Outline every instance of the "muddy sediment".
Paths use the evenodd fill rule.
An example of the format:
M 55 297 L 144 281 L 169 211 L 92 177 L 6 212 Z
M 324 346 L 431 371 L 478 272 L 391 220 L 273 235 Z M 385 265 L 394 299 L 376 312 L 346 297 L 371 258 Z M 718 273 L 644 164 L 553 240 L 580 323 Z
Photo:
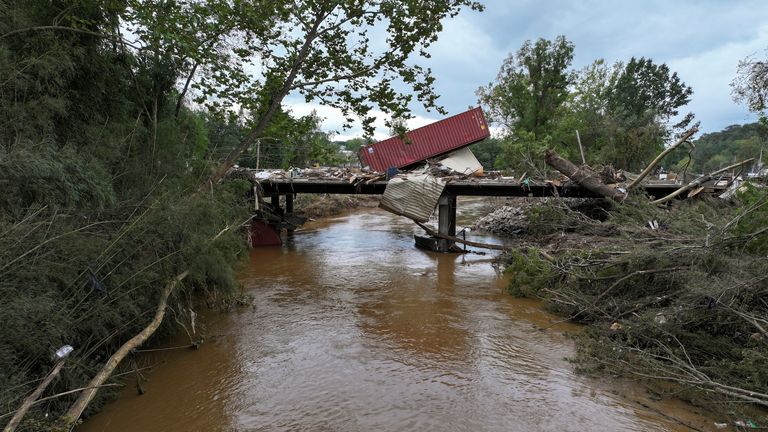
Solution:
M 301 216 L 306 218 L 313 219 L 337 215 L 347 211 L 359 208 L 373 208 L 378 206 L 380 201 L 380 197 L 372 195 L 349 195 L 327 194 L 299 194 L 296 199 L 295 203 L 296 213 Z

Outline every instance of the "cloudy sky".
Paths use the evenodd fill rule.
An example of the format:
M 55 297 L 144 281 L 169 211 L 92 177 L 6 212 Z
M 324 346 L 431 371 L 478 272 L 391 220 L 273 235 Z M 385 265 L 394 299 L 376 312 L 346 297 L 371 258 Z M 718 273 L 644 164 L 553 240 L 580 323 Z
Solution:
M 750 55 L 764 56 L 768 47 L 768 0 L 727 1 L 723 0 L 675 1 L 651 0 L 519 0 L 515 1 L 485 0 L 486 11 L 480 13 L 467 11 L 446 22 L 438 42 L 431 47 L 432 58 L 418 63 L 431 67 L 436 78 L 436 92 L 441 95 L 440 102 L 452 115 L 476 104 L 475 89 L 493 80 L 504 58 L 511 52 L 515 52 L 525 40 L 543 37 L 550 39 L 562 34 L 575 44 L 574 68 L 578 69 L 601 57 L 609 63 L 643 56 L 669 65 L 695 91 L 687 110 L 695 114 L 704 132 L 717 131 L 729 125 L 752 121 L 756 118 L 731 100 L 729 85 L 735 74 L 738 61 Z M 343 131 L 341 115 L 328 108 L 303 102 L 292 96 L 287 102 L 296 114 L 308 114 L 313 108 L 325 119 L 324 128 L 330 131 L 339 130 L 339 139 L 363 135 L 359 127 Z M 437 112 L 427 112 L 415 104 L 411 108 L 417 116 L 409 125 L 416 127 L 442 117 Z M 381 116 L 375 137 L 382 138 L 388 136 Z

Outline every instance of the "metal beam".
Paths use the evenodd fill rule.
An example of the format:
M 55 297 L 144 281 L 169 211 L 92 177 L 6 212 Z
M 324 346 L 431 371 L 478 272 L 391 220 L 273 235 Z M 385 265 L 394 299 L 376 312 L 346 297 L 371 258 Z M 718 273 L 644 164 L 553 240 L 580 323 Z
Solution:
M 550 184 L 538 184 L 524 185 L 514 182 L 510 182 L 487 180 L 464 180 L 449 182 L 445 189 L 445 193 L 456 196 L 544 197 L 551 196 L 591 198 L 596 195 L 578 186 L 554 186 Z M 266 195 L 306 193 L 315 194 L 355 194 L 378 195 L 383 194 L 387 181 L 379 181 L 368 184 L 362 183 L 355 186 L 344 180 L 316 180 L 294 179 L 292 180 L 266 180 L 260 183 L 261 187 Z M 643 187 L 646 193 L 653 197 L 662 197 L 678 189 L 680 185 L 670 184 L 651 184 Z

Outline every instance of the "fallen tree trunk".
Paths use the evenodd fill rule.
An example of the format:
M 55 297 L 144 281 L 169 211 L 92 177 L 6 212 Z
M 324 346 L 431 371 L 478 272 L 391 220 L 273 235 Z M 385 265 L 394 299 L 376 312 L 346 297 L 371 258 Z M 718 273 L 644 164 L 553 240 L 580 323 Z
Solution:
M 123 344 L 110 358 L 96 376 L 91 380 L 87 386 L 88 389 L 82 392 L 80 396 L 70 408 L 63 417 L 64 422 L 69 425 L 74 424 L 80 417 L 87 406 L 92 400 L 98 390 L 102 385 L 111 375 L 114 370 L 118 365 L 132 350 L 141 345 L 155 332 L 160 325 L 164 317 L 168 299 L 175 286 L 188 275 L 188 271 L 184 271 L 169 282 L 164 289 L 161 295 L 154 318 L 141 332 Z
M 664 197 L 654 201 L 652 201 L 652 204 L 661 204 L 671 200 L 685 192 L 696 187 L 701 186 L 704 182 L 708 181 L 713 177 L 726 171 L 731 170 L 753 161 L 755 158 L 751 158 L 713 172 L 702 176 L 691 182 L 685 186 L 678 189 L 674 192 Z
M 597 174 L 593 172 L 585 166 L 578 167 L 571 162 L 561 157 L 553 150 L 546 150 L 545 155 L 545 162 L 549 165 L 568 177 L 575 182 L 586 189 L 594 193 L 604 197 L 609 198 L 617 202 L 622 202 L 626 198 L 626 194 L 619 190 L 606 185 L 602 182 Z
M 430 235 L 434 237 L 446 239 L 458 243 L 480 248 L 505 251 L 508 251 L 512 248 L 499 245 L 477 242 L 470 241 L 453 236 L 442 234 L 434 230 L 420 222 L 414 219 L 411 219 L 421 228 Z M 551 262 L 555 261 L 554 257 L 542 250 L 539 251 L 542 257 L 546 260 Z
M 697 132 L 698 132 L 698 128 L 695 127 L 684 133 L 682 137 L 675 143 L 666 149 L 661 153 L 642 171 L 640 175 L 627 186 L 628 191 L 640 184 L 640 183 L 653 169 L 665 156 L 671 152 L 681 144 L 688 141 L 689 138 Z
M 35 403 L 42 393 L 59 373 L 65 362 L 65 359 L 61 358 L 57 363 L 50 373 L 46 377 L 38 387 L 28 396 L 24 400 L 22 404 L 13 417 L 2 431 L 4 432 L 13 432 L 19 424 L 30 408 Z

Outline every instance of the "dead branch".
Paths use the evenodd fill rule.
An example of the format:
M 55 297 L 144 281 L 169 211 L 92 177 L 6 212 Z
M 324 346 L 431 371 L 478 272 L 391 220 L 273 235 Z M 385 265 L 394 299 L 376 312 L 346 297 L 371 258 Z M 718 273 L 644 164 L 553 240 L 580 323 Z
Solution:
M 698 128 L 694 127 L 683 134 L 679 140 L 659 154 L 640 174 L 640 175 L 627 186 L 627 191 L 628 191 L 639 185 L 642 180 L 651 172 L 660 161 L 681 144 L 688 141 L 692 135 L 698 132 Z
M 78 388 L 69 390 L 49 396 L 38 399 L 33 402 L 30 406 L 34 406 L 47 401 L 68 395 L 86 390 L 92 387 L 82 387 Z M 123 384 L 115 383 L 107 383 L 98 387 L 123 387 Z M 21 411 L 21 407 L 19 410 L 10 412 L 0 415 L 0 419 L 4 418 L 13 414 L 17 414 Z M 8 430 L 6 425 L 4 432 Z M 134 373 L 132 370 L 130 373 Z
M 641 275 L 652 274 L 674 271 L 681 270 L 687 268 L 683 266 L 678 266 L 676 267 L 657 269 L 639 270 L 628 274 L 622 277 L 610 286 L 595 298 L 593 305 L 619 285 L 626 280 L 635 276 Z
M 65 362 L 65 359 L 60 359 L 52 370 L 34 391 L 26 397 L 18 410 L 3 430 L 3 432 L 13 432 L 31 407 L 42 393 L 59 373 Z
M 653 204 L 663 204 L 689 190 L 701 186 L 705 182 L 709 180 L 713 177 L 724 172 L 728 171 L 746 164 L 752 162 L 754 158 L 748 159 L 713 172 L 702 176 L 691 182 L 687 185 L 664 197 L 651 202 Z
M 504 246 L 470 241 L 440 233 L 434 230 L 420 222 L 412 219 L 416 224 L 431 236 L 449 240 L 462 244 L 475 247 L 494 250 L 508 251 L 510 248 Z M 542 250 L 538 251 L 544 259 L 551 262 L 555 261 L 554 257 Z
M 110 358 L 99 372 L 88 384 L 89 389 L 85 390 L 64 415 L 63 419 L 66 424 L 74 424 L 80 417 L 87 406 L 92 400 L 96 394 L 99 388 L 110 376 L 119 363 L 135 348 L 143 344 L 157 329 L 160 325 L 164 317 L 168 299 L 175 286 L 184 279 L 188 275 L 189 271 L 184 271 L 169 282 L 164 289 L 159 300 L 154 319 L 138 334 L 122 345 Z

